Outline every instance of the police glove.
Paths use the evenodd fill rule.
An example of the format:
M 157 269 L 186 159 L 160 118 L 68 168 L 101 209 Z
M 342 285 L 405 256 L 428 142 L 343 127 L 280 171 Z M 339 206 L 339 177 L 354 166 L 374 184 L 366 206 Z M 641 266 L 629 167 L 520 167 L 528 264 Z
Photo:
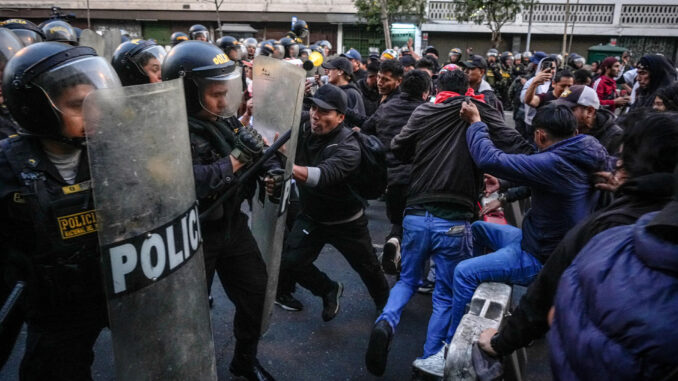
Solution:
M 234 158 L 245 165 L 249 164 L 256 160 L 262 153 L 264 145 L 263 137 L 254 129 L 250 127 L 241 127 L 236 135 L 235 146 L 231 153 Z
M 269 197 L 269 200 L 274 203 L 280 203 L 284 181 L 285 170 L 276 168 L 268 170 L 264 179 L 266 187 L 266 193 Z

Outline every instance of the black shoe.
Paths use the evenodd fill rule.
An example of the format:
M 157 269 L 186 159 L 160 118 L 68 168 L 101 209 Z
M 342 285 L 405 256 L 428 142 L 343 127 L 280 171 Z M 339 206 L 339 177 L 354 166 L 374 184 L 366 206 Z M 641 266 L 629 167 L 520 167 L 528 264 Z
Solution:
M 323 301 L 322 319 L 326 322 L 330 321 L 338 314 L 340 306 L 339 303 L 339 299 L 343 293 L 343 284 L 340 282 L 335 282 L 335 285 L 333 289 L 322 297 Z
M 265 370 L 256 359 L 252 364 L 248 365 L 240 365 L 235 362 L 231 362 L 229 369 L 231 373 L 237 377 L 241 377 L 246 379 L 249 381 L 275 381 L 274 377 Z
M 400 270 L 401 252 L 400 240 L 396 237 L 390 237 L 384 245 L 383 249 L 382 262 L 382 267 L 385 273 L 390 275 L 394 275 L 399 274 Z
M 300 301 L 295 298 L 290 294 L 285 294 L 277 296 L 276 295 L 275 304 L 288 311 L 303 311 L 303 305 Z
M 393 334 L 393 330 L 389 323 L 385 320 L 381 320 L 376 323 L 372 330 L 367 351 L 365 357 L 365 361 L 368 371 L 374 375 L 381 376 L 384 374 L 386 366 L 389 349 Z

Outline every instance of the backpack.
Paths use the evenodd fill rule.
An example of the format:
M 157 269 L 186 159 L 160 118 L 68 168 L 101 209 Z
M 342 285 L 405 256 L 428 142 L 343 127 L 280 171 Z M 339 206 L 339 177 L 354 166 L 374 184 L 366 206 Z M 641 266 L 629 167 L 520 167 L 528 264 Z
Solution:
M 358 142 L 361 150 L 361 161 L 356 172 L 353 173 L 349 179 L 349 183 L 352 189 L 357 195 L 366 200 L 379 198 L 385 191 L 387 183 L 386 149 L 376 136 L 369 135 L 355 131 L 353 134 Z

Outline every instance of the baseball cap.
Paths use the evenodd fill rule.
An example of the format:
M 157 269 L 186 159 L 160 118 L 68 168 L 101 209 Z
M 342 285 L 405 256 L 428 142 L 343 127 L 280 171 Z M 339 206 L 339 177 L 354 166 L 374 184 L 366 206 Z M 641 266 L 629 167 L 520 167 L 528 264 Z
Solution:
M 360 61 L 362 60 L 362 57 L 360 53 L 355 49 L 352 48 L 347 51 L 347 52 L 340 55 L 341 57 L 345 57 L 349 59 L 352 59 Z
M 344 114 L 346 112 L 347 104 L 347 98 L 345 92 L 338 87 L 331 84 L 327 84 L 322 86 L 315 92 L 314 96 L 307 99 L 318 107 L 327 110 L 335 110 L 340 113 Z
M 583 85 L 574 85 L 562 93 L 560 97 L 555 102 L 556 104 L 563 105 L 573 108 L 578 105 L 589 107 L 590 106 L 599 109 L 600 103 L 596 92 L 590 87 Z
M 353 72 L 353 66 L 349 60 L 345 57 L 337 57 L 326 62 L 322 64 L 322 67 L 326 69 L 338 69 L 351 76 Z
M 478 55 L 472 55 L 466 60 L 458 63 L 460 64 L 457 64 L 463 68 L 475 68 L 486 69 L 487 65 L 486 61 L 482 56 Z
M 407 66 L 415 66 L 416 62 L 416 61 L 413 57 L 409 55 L 405 55 L 400 58 L 400 62 L 404 67 Z

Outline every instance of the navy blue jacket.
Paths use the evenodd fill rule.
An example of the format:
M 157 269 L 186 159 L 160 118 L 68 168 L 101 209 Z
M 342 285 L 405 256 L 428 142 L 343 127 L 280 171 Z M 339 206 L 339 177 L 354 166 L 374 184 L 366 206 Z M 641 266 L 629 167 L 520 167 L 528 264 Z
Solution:
M 523 239 L 521 245 L 524 250 L 544 262 L 569 229 L 593 212 L 598 200 L 599 194 L 592 185 L 590 178 L 592 173 L 605 169 L 608 154 L 596 138 L 586 135 L 579 135 L 559 142 L 536 154 L 531 155 L 517 154 L 507 154 L 495 147 L 489 137 L 487 127 L 482 121 L 471 125 L 466 133 L 469 150 L 474 161 L 481 170 L 495 176 L 531 187 L 532 199 L 532 208 L 527 212 L 523 224 Z
M 555 301 L 555 318 L 548 335 L 551 349 L 551 366 L 557 380 L 662 380 L 677 366 L 676 345 L 678 341 L 678 254 L 678 246 L 648 233 L 645 227 L 657 212 L 642 216 L 636 224 L 612 228 L 594 237 L 582 250 L 561 278 Z

